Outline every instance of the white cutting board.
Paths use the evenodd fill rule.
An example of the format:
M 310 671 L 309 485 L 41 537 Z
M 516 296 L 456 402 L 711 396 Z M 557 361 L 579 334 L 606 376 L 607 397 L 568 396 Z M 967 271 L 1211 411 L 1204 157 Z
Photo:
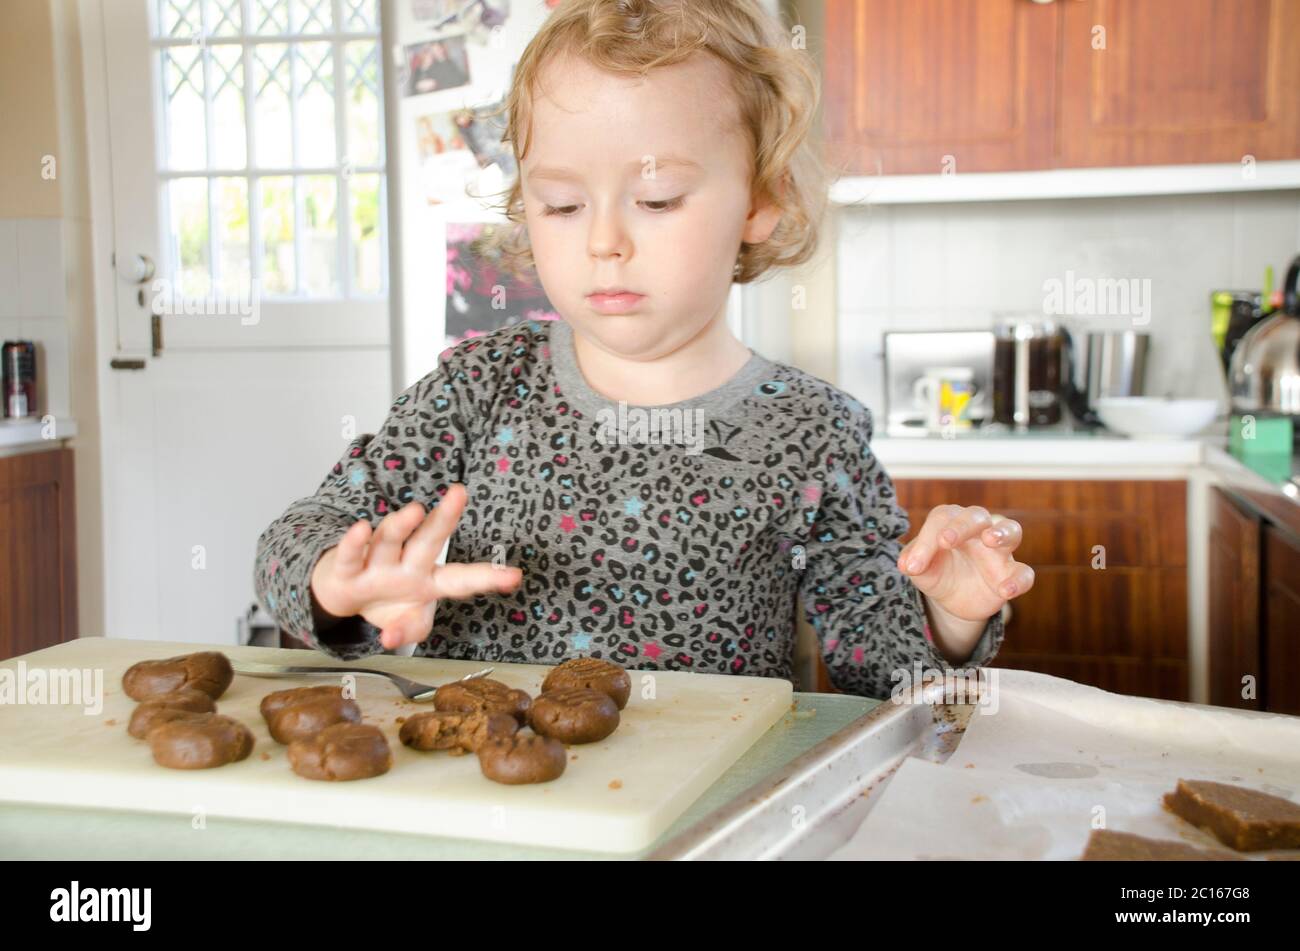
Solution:
M 326 676 L 277 679 L 238 675 L 216 707 L 249 727 L 257 740 L 249 759 L 214 769 L 186 771 L 157 767 L 146 744 L 125 732 L 135 703 L 121 691 L 121 674 L 135 662 L 204 650 L 220 650 L 232 660 L 330 667 L 339 663 L 323 654 L 299 650 L 84 638 L 4 661 L 20 691 L 34 670 L 87 671 L 86 684 L 102 669 L 102 711 L 88 714 L 79 695 L 74 704 L 0 703 L 0 799 L 82 807 L 229 817 L 439 835 L 591 851 L 628 852 L 649 846 L 792 705 L 792 685 L 783 679 L 631 670 L 633 693 L 615 733 L 599 743 L 571 746 L 565 774 L 546 785 L 504 786 L 482 777 L 476 756 L 412 751 L 399 742 L 397 717 L 433 709 L 432 704 L 407 702 L 390 683 L 373 677 L 357 677 L 357 696 L 365 720 L 382 728 L 393 751 L 393 768 L 384 776 L 338 783 L 306 780 L 291 772 L 284 747 L 272 740 L 257 707 L 267 692 L 330 681 Z M 485 666 L 478 662 L 380 655 L 350 665 L 379 668 L 437 686 Z M 549 667 L 497 663 L 491 677 L 536 696 Z

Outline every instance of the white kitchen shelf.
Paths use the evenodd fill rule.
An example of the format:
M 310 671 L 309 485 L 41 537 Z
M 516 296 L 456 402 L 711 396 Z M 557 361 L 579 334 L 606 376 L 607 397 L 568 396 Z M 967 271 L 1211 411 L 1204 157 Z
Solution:
M 832 184 L 829 199 L 838 206 L 1032 200 L 1248 192 L 1300 189 L 1300 161 L 1256 162 L 1249 176 L 1241 163 L 1105 168 L 1062 169 L 1016 172 L 844 177 Z
M 18 419 L 0 418 L 0 455 L 11 455 L 57 447 L 65 440 L 76 435 L 77 429 L 75 421 L 67 417 L 55 417 L 54 426 L 55 438 L 44 439 L 42 417 Z

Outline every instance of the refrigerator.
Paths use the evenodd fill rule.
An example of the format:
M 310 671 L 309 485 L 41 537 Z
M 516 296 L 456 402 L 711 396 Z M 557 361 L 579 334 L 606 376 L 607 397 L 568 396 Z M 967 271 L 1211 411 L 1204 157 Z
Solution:
M 506 116 L 488 116 L 503 104 L 517 60 L 559 0 L 381 0 L 381 27 L 385 61 L 384 70 L 392 388 L 397 393 L 433 370 L 441 351 L 463 339 L 526 320 L 559 318 L 539 284 L 513 281 L 470 250 L 469 244 L 484 228 L 501 227 L 507 220 L 496 209 L 517 172 L 510 144 L 501 142 Z M 751 347 L 766 337 L 765 356 L 783 360 L 781 335 L 761 331 L 778 325 L 760 316 L 787 312 L 788 293 L 780 282 L 732 286 L 726 319 L 736 336 Z M 493 308 L 493 285 L 506 285 L 505 308 Z M 773 12 L 778 0 L 763 0 Z

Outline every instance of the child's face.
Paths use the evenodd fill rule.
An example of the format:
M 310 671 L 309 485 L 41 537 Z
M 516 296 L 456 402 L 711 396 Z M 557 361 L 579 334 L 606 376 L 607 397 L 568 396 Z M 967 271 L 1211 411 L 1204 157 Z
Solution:
M 737 125 L 737 108 L 720 63 L 702 54 L 686 62 L 654 70 L 644 81 L 605 73 L 576 57 L 550 61 L 534 98 L 532 140 L 520 168 L 525 215 L 538 275 L 551 303 L 577 330 L 613 354 L 632 359 L 654 359 L 677 349 L 723 315 L 741 240 L 755 244 L 767 239 L 781 215 L 775 205 L 751 206 L 748 145 Z M 622 288 L 645 295 L 632 311 L 613 315 L 593 309 L 586 296 L 598 288 Z

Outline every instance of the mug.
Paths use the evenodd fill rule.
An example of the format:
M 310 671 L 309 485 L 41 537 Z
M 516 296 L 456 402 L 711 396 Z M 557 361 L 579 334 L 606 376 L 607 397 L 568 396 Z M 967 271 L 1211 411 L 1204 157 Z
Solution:
M 969 415 L 970 404 L 978 388 L 973 380 L 974 372 L 971 367 L 937 367 L 928 369 L 913 384 L 913 396 L 924 407 L 926 428 L 932 432 L 941 432 L 948 429 L 959 431 L 971 429 L 972 425 Z

